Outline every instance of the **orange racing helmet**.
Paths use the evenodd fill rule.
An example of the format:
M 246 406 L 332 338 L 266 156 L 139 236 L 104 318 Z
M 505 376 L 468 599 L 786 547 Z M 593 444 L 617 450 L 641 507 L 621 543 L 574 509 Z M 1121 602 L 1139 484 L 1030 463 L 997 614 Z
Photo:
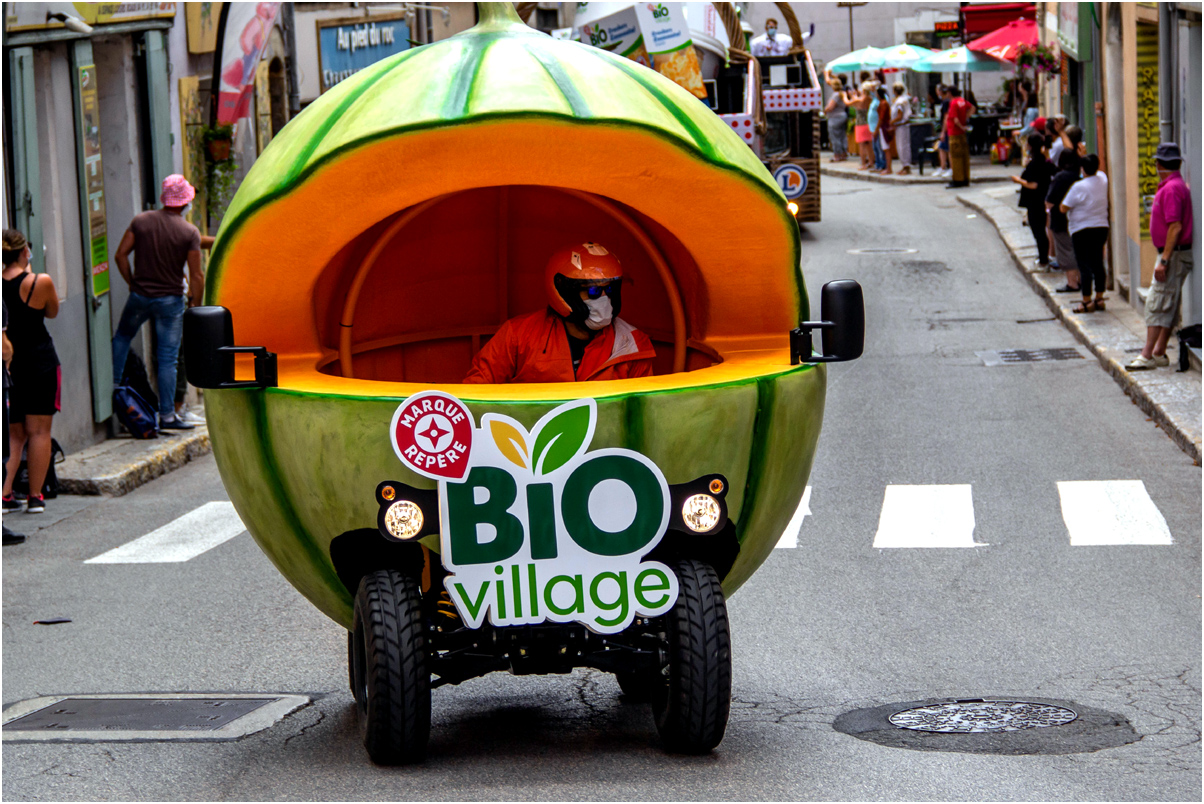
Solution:
M 618 285 L 623 277 L 623 270 L 618 258 L 601 245 L 593 242 L 586 242 L 561 249 L 551 256 L 545 270 L 545 289 L 549 305 L 562 316 L 570 318 L 584 309 L 577 291 L 583 287 L 611 283 Z

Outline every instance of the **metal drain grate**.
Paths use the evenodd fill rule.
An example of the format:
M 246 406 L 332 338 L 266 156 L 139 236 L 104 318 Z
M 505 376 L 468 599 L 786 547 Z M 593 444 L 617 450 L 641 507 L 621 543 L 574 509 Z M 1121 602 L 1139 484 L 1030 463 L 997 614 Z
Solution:
M 230 694 L 169 693 L 165 694 L 117 694 L 44 697 L 18 703 L 4 710 L 3 741 L 37 742 L 155 740 L 216 740 L 235 739 L 265 728 L 309 702 L 309 696 L 235 693 Z
M 1077 713 L 1069 709 L 1048 704 L 1019 701 L 993 701 L 975 700 L 923 706 L 901 711 L 889 717 L 890 722 L 900 728 L 918 731 L 946 733 L 968 733 L 1009 732 L 1066 725 L 1077 719 Z
M 1023 363 L 1034 363 L 1086 359 L 1078 349 L 1071 347 L 1065 348 L 1031 349 L 1012 349 L 981 351 L 974 353 L 981 358 L 986 366 L 1009 365 Z
M 211 698 L 175 699 L 155 698 L 132 699 L 116 698 L 66 698 L 58 703 L 4 724 L 5 730 L 74 730 L 78 731 L 115 730 L 146 731 L 213 731 L 275 700 L 271 698 L 251 698 L 233 699 Z

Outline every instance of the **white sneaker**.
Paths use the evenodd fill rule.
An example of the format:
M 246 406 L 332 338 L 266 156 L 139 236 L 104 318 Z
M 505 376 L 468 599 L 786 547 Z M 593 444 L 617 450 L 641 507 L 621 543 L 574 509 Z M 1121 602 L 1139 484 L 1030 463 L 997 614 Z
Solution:
M 183 407 L 177 410 L 177 418 L 188 424 L 197 425 L 206 425 L 206 419 L 202 416 L 195 414 L 188 405 L 184 405 Z
M 1164 354 L 1162 355 L 1154 355 L 1153 357 L 1155 364 L 1159 367 L 1166 367 L 1170 365 L 1169 357 Z
M 1127 364 L 1126 369 L 1130 371 L 1151 370 L 1158 366 L 1156 359 L 1152 358 L 1147 358 L 1143 356 L 1138 356 Z

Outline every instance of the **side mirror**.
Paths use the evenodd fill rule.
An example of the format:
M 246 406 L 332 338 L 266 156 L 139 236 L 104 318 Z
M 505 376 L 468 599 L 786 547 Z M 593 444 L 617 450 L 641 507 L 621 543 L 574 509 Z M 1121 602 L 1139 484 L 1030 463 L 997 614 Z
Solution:
M 801 322 L 799 328 L 790 332 L 791 350 L 791 364 L 827 362 L 841 362 L 853 360 L 861 356 L 864 344 L 864 305 L 862 289 L 855 280 L 835 280 L 825 284 L 821 290 L 821 321 Z M 811 332 L 814 328 L 822 330 L 823 354 L 818 356 L 812 354 Z
M 276 355 L 263 347 L 234 347 L 232 316 L 229 310 L 220 306 L 202 306 L 186 310 L 183 323 L 183 341 L 186 373 L 189 384 L 204 389 L 276 387 L 277 383 Z M 234 356 L 238 353 L 249 353 L 255 355 L 255 381 L 234 381 Z

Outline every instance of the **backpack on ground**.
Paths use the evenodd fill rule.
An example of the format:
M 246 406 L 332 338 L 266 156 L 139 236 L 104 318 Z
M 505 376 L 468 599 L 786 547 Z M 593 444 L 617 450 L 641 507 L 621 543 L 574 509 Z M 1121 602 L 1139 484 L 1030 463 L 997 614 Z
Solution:
M 141 439 L 157 438 L 156 411 L 132 386 L 120 385 L 115 388 L 113 394 L 113 410 L 119 421 L 134 438 Z
M 45 499 L 52 499 L 58 496 L 60 488 L 55 465 L 62 462 L 65 458 L 64 451 L 56 439 L 51 439 L 51 456 L 43 486 L 42 495 Z M 22 453 L 22 458 L 13 480 L 13 492 L 29 495 L 29 477 L 26 448 Z
M 1194 324 L 1179 330 L 1177 334 L 1180 342 L 1179 355 L 1179 372 L 1187 372 L 1190 366 L 1188 348 L 1201 349 L 1201 324 Z

